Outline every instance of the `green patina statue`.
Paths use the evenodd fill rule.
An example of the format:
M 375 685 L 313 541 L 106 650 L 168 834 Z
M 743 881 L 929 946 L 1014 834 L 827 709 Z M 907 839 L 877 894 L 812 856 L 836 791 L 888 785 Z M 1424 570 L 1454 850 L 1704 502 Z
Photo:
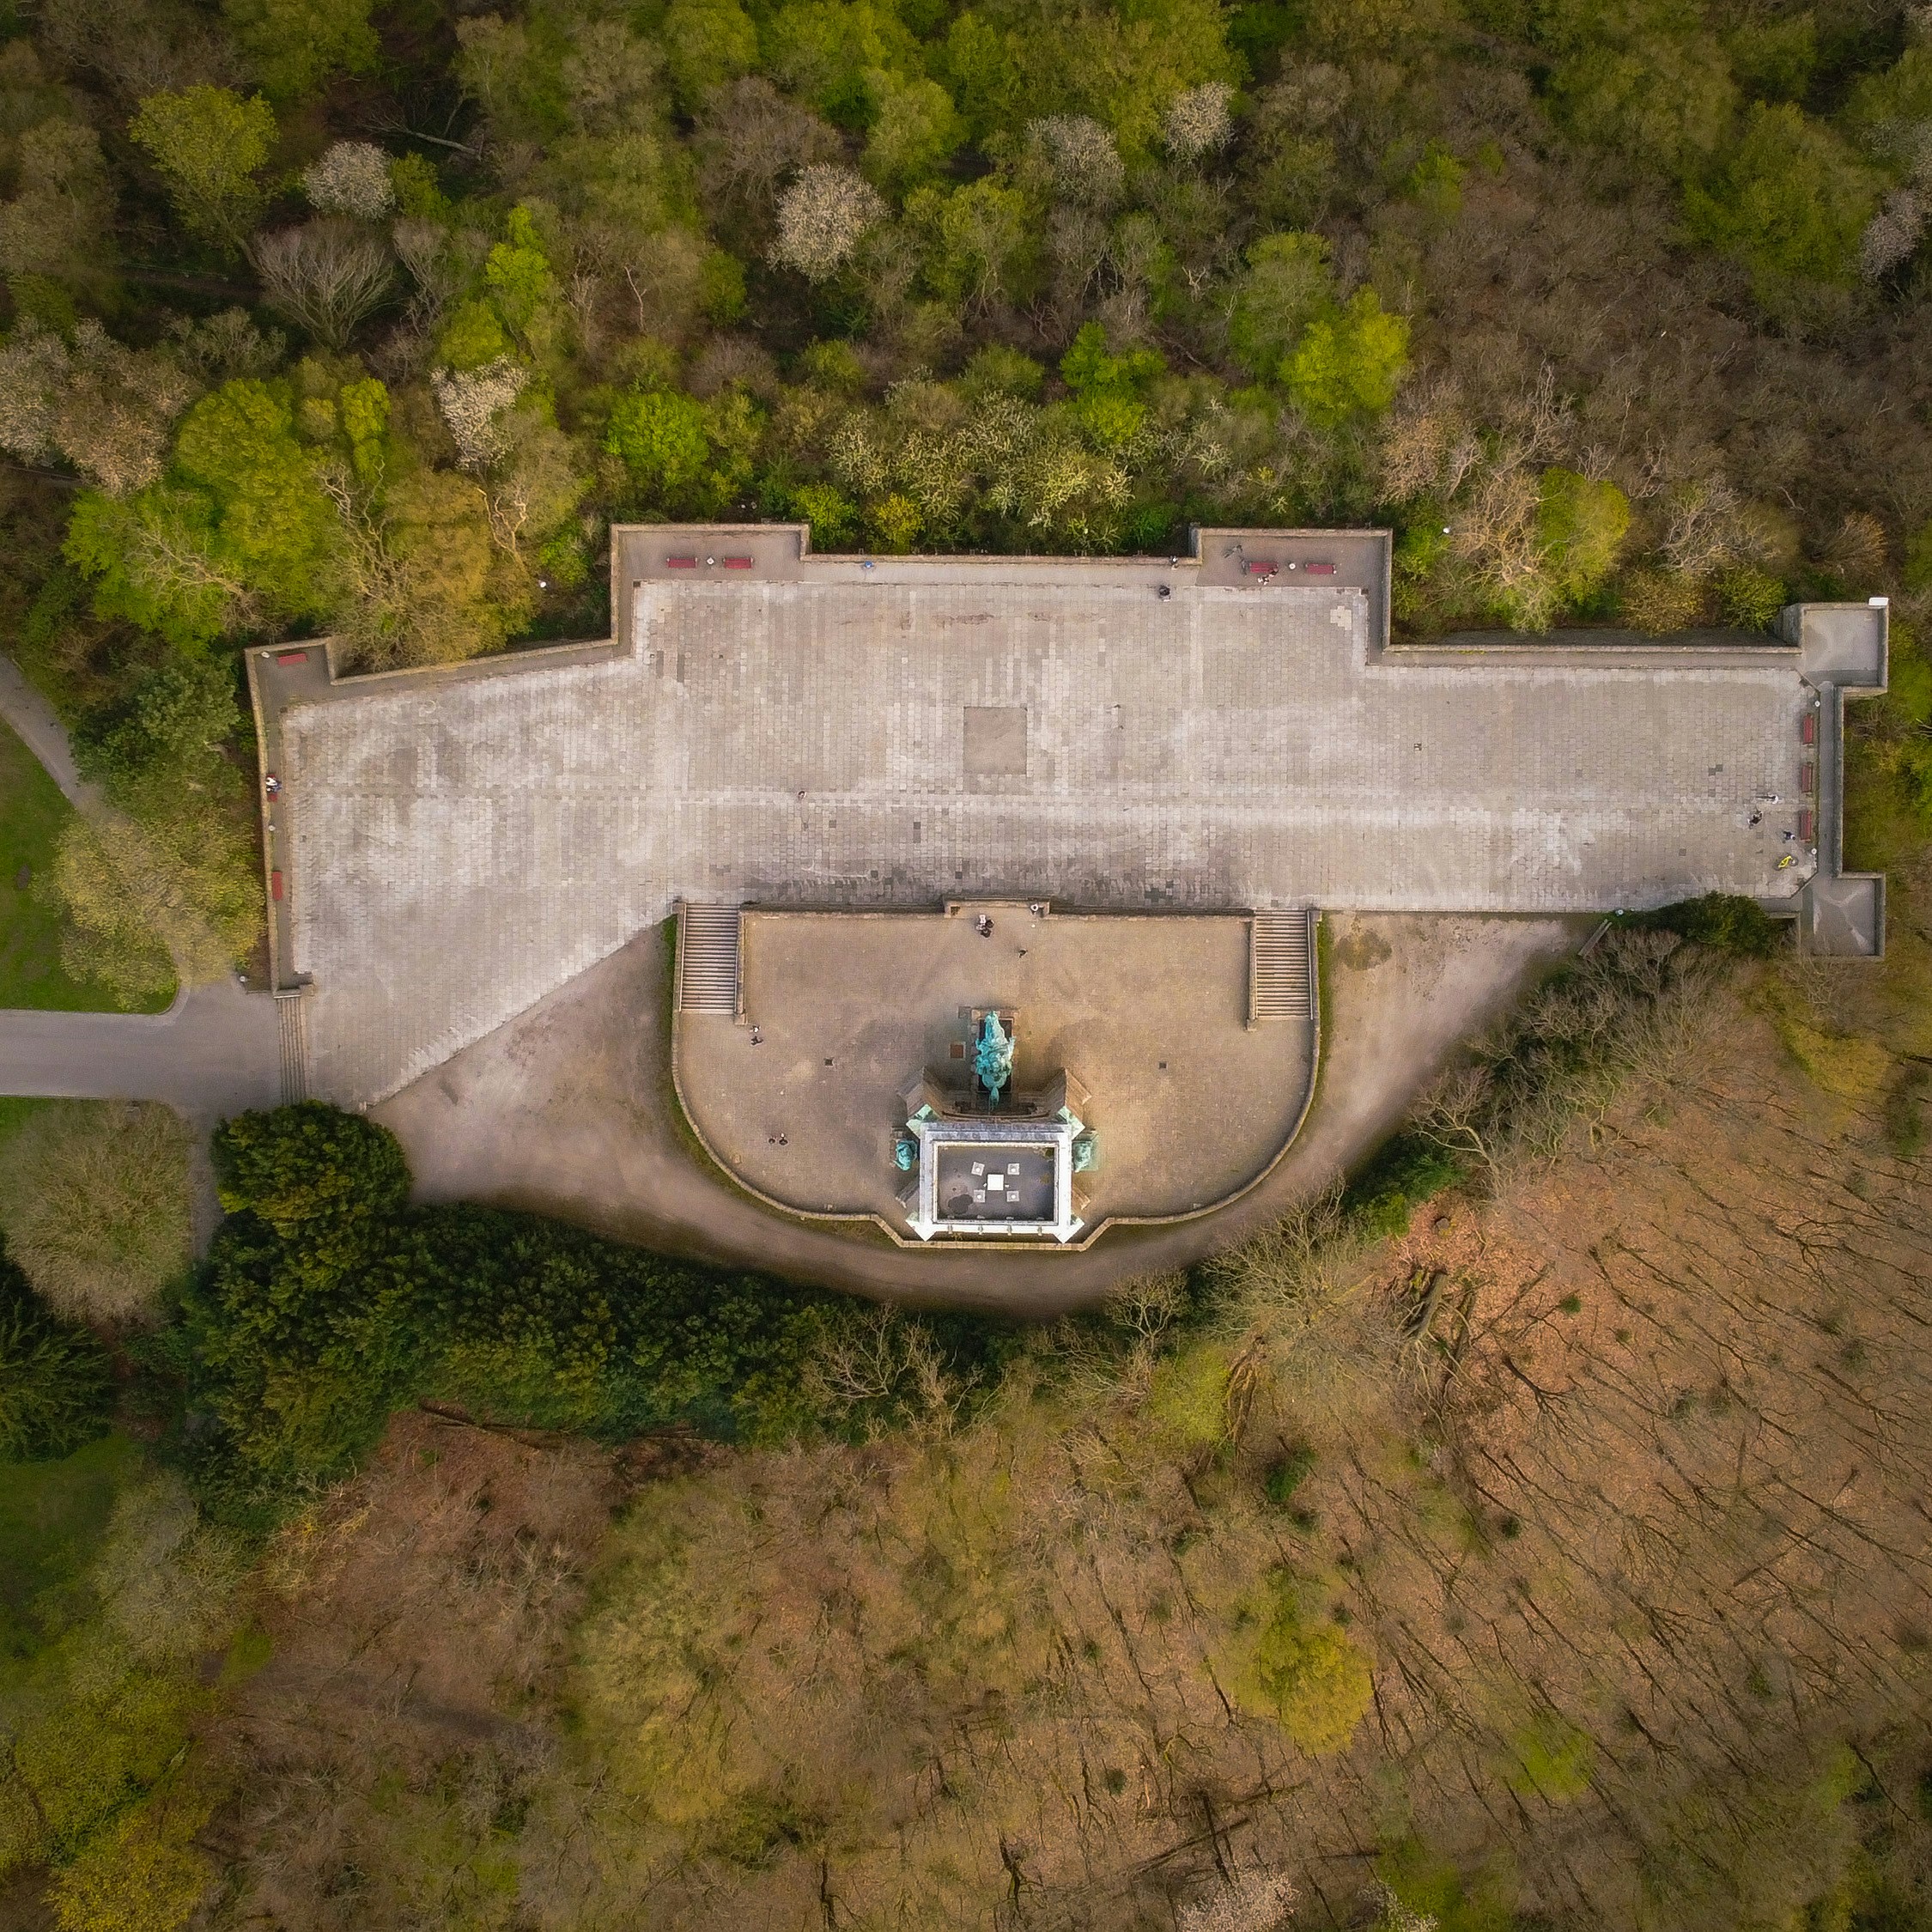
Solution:
M 1001 1090 L 1011 1082 L 1013 1042 L 1002 1029 L 997 1012 L 986 1012 L 975 1057 L 975 1072 L 991 1103 L 997 1106 Z

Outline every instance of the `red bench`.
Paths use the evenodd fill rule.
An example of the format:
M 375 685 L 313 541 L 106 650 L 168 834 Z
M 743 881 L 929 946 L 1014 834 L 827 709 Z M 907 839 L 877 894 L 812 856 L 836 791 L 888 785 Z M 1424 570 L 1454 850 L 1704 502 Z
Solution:
M 1334 563 L 1328 562 L 1308 562 L 1301 564 L 1300 568 L 1308 574 L 1332 576 L 1336 574 L 1337 568 Z M 1296 568 L 1291 564 L 1291 568 Z
M 695 556 L 671 556 L 665 559 L 665 568 L 678 569 L 696 568 L 698 560 Z
M 288 666 L 306 663 L 309 658 L 307 649 L 277 653 L 276 660 L 278 665 Z
M 1817 730 L 1817 714 L 1813 712 L 1807 712 L 1801 720 L 1801 742 L 1807 747 L 1816 744 Z
M 1814 837 L 1814 823 L 1813 812 L 1809 809 L 1800 811 L 1797 830 L 1800 841 L 1809 844 Z
M 723 560 L 724 567 L 730 569 L 751 569 L 754 565 L 754 557 L 748 556 L 727 556 Z
M 1244 575 L 1271 577 L 1278 573 L 1278 564 L 1273 560 L 1251 560 L 1244 559 L 1242 567 Z
M 283 901 L 284 895 L 283 876 L 280 869 L 270 871 L 270 886 L 271 898 L 277 902 Z
M 1816 767 L 1808 760 L 1800 767 L 1800 791 L 1807 794 L 1813 792 L 1815 787 Z

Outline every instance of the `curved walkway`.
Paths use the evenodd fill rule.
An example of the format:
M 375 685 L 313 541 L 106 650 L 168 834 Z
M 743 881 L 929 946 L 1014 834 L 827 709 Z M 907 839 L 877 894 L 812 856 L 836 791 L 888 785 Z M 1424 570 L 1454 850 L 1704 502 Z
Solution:
M 662 928 L 652 931 L 370 1111 L 403 1140 L 422 1200 L 471 1200 L 551 1214 L 660 1249 L 931 1304 L 977 1306 L 1035 1318 L 1096 1301 L 1132 1275 L 1183 1265 L 1230 1246 L 1336 1180 L 1397 1123 L 1419 1087 L 1464 1037 L 1486 1025 L 1531 976 L 1573 949 L 1589 929 L 1585 920 L 1337 914 L 1321 1092 L 1306 1126 L 1279 1166 L 1250 1194 L 1219 1214 L 1163 1228 L 1118 1230 L 1084 1253 L 916 1251 L 765 1209 L 734 1187 L 703 1157 L 678 1112 L 669 1068 L 669 951 Z

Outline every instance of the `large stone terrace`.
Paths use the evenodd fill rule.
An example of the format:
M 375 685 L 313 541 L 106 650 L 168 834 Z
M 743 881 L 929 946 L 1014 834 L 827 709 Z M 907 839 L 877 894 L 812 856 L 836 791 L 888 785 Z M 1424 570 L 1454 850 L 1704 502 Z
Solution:
M 279 976 L 306 978 L 314 1091 L 353 1103 L 389 1094 L 611 953 L 683 899 L 828 907 L 933 907 L 947 896 L 1036 896 L 1101 909 L 1321 908 L 1546 914 L 1654 905 L 1706 890 L 1791 898 L 1812 872 L 1802 720 L 1816 703 L 1795 645 L 1411 655 L 1386 650 L 1386 534 L 1205 531 L 1188 559 L 809 558 L 797 529 L 751 530 L 630 529 L 614 538 L 615 641 L 432 672 L 278 687 L 273 653 L 251 654 L 283 790 L 276 848 L 288 913 Z

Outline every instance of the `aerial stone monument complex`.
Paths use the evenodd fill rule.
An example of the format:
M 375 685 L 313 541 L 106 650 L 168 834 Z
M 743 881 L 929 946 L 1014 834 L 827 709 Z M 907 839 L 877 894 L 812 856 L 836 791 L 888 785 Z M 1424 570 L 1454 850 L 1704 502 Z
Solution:
M 272 798 L 267 846 L 273 975 L 283 1015 L 284 1090 L 364 1107 L 394 1093 L 675 914 L 671 1068 L 688 1121 L 712 1156 L 752 1195 L 788 1213 L 876 1224 L 902 1243 L 1085 1245 L 1108 1226 L 1211 1213 L 1256 1183 L 1293 1139 L 1313 1097 L 1319 1037 L 1318 920 L 1324 911 L 1607 914 L 1721 890 L 1791 918 L 1809 951 L 1870 958 L 1883 947 L 1883 880 L 1841 866 L 1843 700 L 1885 684 L 1884 604 L 1791 606 L 1773 636 L 1391 639 L 1387 532 L 1200 531 L 1180 558 L 815 557 L 804 526 L 626 526 L 612 531 L 614 637 L 429 670 L 343 677 L 327 641 L 252 651 L 248 666 Z

